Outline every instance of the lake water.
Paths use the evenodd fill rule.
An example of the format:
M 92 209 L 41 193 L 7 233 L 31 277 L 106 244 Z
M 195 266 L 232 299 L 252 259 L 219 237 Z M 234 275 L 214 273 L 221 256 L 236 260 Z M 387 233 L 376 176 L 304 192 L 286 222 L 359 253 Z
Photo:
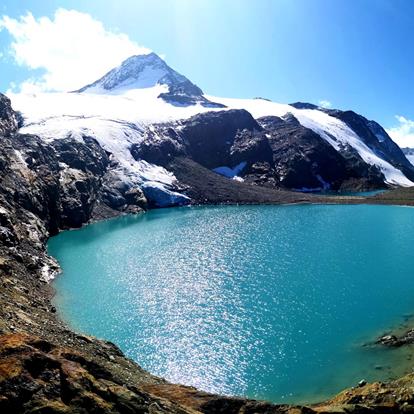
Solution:
M 195 386 L 207 391 L 265 399 L 280 402 L 313 402 L 329 396 L 364 379 L 381 380 L 400 374 L 409 367 L 410 350 L 386 350 L 373 346 L 362 346 L 388 329 L 403 322 L 414 310 L 414 209 L 388 206 L 297 205 L 293 206 L 239 206 L 189 207 L 151 211 L 143 215 L 124 217 L 91 225 L 79 230 L 64 232 L 48 241 L 49 253 L 59 260 L 64 273 L 53 282 L 57 292 L 55 303 L 62 318 L 76 330 L 114 341 L 128 355 L 149 371 L 171 381 Z

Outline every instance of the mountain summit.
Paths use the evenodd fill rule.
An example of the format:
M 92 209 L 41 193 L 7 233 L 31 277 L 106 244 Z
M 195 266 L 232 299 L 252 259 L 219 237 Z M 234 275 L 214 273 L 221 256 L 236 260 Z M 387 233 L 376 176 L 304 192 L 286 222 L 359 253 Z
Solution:
M 101 78 L 91 84 L 85 86 L 74 92 L 105 93 L 120 93 L 128 90 L 135 89 L 151 88 L 157 85 L 167 85 L 168 91 L 160 94 L 159 97 L 171 104 L 181 106 L 185 106 L 197 104 L 208 107 L 223 107 L 224 105 L 211 102 L 204 97 L 201 89 L 187 78 L 169 67 L 164 60 L 154 53 L 144 55 L 138 55 L 132 56 L 127 59 L 119 66 L 111 70 Z

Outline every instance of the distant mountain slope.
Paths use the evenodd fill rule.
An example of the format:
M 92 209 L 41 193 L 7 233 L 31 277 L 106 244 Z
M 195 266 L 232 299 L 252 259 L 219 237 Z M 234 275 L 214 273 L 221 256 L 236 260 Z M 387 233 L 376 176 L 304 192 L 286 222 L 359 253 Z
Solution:
M 338 118 L 351 128 L 368 147 L 382 158 L 401 169 L 413 180 L 411 164 L 409 163 L 402 150 L 391 138 L 382 126 L 375 121 L 369 120 L 351 110 L 343 111 L 336 109 L 331 109 L 323 108 L 313 104 L 297 102 L 290 105 L 298 109 L 312 109 L 324 112 L 331 116 Z
M 327 110 L 327 113 L 345 122 L 352 130 L 356 132 L 362 141 L 376 154 L 383 159 L 399 169 L 411 180 L 414 180 L 412 165 L 407 159 L 401 149 L 390 137 L 381 125 L 374 121 L 371 121 L 353 111 Z
M 403 151 L 407 159 L 414 165 L 414 148 L 403 148 Z
M 280 104 L 264 99 L 235 99 L 204 96 L 202 90 L 185 77 L 172 69 L 154 53 L 148 55 L 131 57 L 100 79 L 74 93 L 49 93 L 33 95 L 10 94 L 14 108 L 21 112 L 24 122 L 21 132 L 36 134 L 48 142 L 64 139 L 80 142 L 94 138 L 110 157 L 112 178 L 127 187 L 141 187 L 150 203 L 168 205 L 190 202 L 188 195 L 191 191 L 180 184 L 174 175 L 174 159 L 184 157 L 230 179 L 267 187 L 305 191 L 340 190 L 359 190 L 414 185 L 414 167 L 379 124 L 351 111 L 328 110 L 308 103 Z
M 299 109 L 292 105 L 279 104 L 261 99 L 243 99 L 213 98 L 218 102 L 222 103 L 229 107 L 234 108 L 246 109 L 252 114 L 255 119 L 265 116 L 274 115 L 280 117 L 290 113 L 299 121 L 301 125 L 313 131 L 326 141 L 339 152 L 345 155 L 353 154 L 361 158 L 364 163 L 371 165 L 379 169 L 384 174 L 384 182 L 391 185 L 412 186 L 413 182 L 400 170 L 402 161 L 405 157 L 399 147 L 393 148 L 399 154 L 400 160 L 397 162 L 388 152 L 384 145 L 382 153 L 375 148 L 370 148 L 364 140 L 364 136 L 359 136 L 357 132 L 350 126 L 336 115 L 334 116 L 328 111 L 311 104 L 307 104 L 301 103 Z M 414 170 L 406 163 L 407 172 L 412 177 Z M 388 135 L 384 132 L 389 140 L 396 146 Z M 385 158 L 383 154 L 387 154 Z

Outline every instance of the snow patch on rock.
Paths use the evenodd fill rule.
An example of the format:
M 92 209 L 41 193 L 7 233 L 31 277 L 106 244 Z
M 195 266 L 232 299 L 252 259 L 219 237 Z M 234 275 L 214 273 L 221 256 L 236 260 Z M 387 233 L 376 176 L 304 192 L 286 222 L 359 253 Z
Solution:
M 240 174 L 245 167 L 247 163 L 244 161 L 232 168 L 227 166 L 221 166 L 213 169 L 213 171 L 228 178 L 234 179 L 236 180 L 243 181 L 240 176 L 239 178 L 237 174 Z

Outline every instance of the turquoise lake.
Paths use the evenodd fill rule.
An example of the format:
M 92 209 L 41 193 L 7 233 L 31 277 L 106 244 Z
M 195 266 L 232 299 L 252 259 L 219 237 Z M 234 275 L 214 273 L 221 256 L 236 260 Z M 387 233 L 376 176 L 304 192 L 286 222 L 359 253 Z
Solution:
M 314 402 L 330 396 L 346 387 L 356 385 L 359 380 L 384 380 L 410 369 L 410 349 L 388 350 L 367 344 L 389 329 L 404 323 L 414 310 L 414 209 L 394 206 L 297 205 L 293 206 L 232 206 L 188 207 L 150 211 L 144 215 L 123 217 L 90 225 L 79 230 L 63 232 L 49 241 L 48 252 L 60 261 L 63 272 L 55 281 L 56 296 L 54 300 L 61 317 L 74 329 L 113 341 L 129 356 L 150 372 L 174 382 L 192 385 L 207 391 L 265 399 L 277 402 Z

